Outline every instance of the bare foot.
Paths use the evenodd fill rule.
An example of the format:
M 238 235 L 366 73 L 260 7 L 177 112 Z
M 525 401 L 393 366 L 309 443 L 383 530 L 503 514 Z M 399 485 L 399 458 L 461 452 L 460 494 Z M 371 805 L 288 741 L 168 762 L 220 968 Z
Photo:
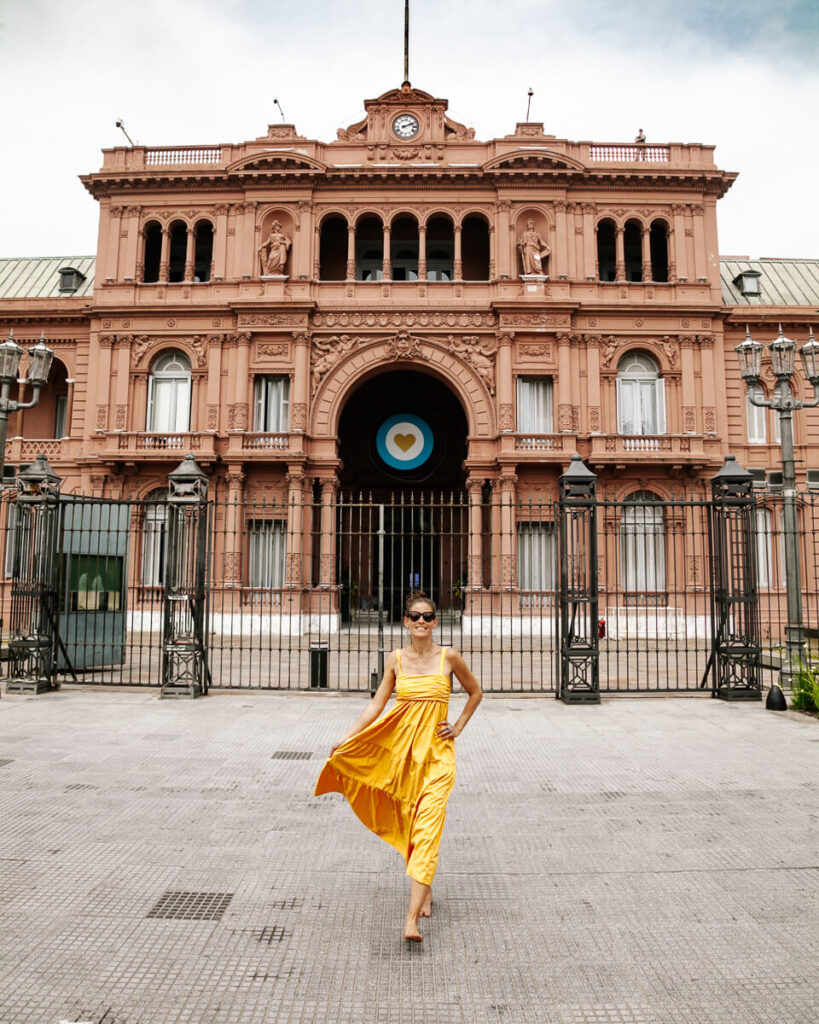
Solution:
M 430 892 L 427 896 L 421 909 L 420 916 L 425 917 L 431 917 L 431 912 L 433 900 Z
M 423 938 L 418 928 L 417 920 L 411 915 L 407 917 L 405 924 L 403 937 L 409 941 L 422 942 Z

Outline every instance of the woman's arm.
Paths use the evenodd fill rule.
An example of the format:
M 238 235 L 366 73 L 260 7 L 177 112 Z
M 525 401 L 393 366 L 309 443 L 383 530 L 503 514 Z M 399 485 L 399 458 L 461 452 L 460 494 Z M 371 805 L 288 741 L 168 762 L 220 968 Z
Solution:
M 461 734 L 465 726 L 481 702 L 483 696 L 481 688 L 477 680 L 458 651 L 451 649 L 447 658 L 448 665 L 468 695 L 468 699 L 457 721 L 450 726 L 446 722 L 438 724 L 437 731 L 442 738 L 454 738 Z
M 374 722 L 382 712 L 388 701 L 394 689 L 396 675 L 395 670 L 397 662 L 395 652 L 391 652 L 387 660 L 383 677 L 381 683 L 370 701 L 354 724 L 341 741 L 333 745 L 330 752 L 331 756 L 339 746 Z

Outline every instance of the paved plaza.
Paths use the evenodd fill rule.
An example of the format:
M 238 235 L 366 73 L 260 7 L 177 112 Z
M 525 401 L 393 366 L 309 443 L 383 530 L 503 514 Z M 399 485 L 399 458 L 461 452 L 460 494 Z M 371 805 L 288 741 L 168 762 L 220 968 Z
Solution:
M 312 797 L 313 784 L 329 747 L 354 721 L 366 696 L 220 692 L 195 702 L 160 701 L 155 691 L 66 689 L 36 699 L 3 695 L 0 708 L 0 1023 L 22 1024 L 462 1024 L 814 1024 L 819 1016 L 819 720 L 696 697 L 605 699 L 601 706 L 567 707 L 549 697 L 489 697 L 458 741 L 458 779 L 450 804 L 434 894 L 437 900 L 421 946 L 400 939 L 409 883 L 398 854 L 363 828 L 339 795 Z

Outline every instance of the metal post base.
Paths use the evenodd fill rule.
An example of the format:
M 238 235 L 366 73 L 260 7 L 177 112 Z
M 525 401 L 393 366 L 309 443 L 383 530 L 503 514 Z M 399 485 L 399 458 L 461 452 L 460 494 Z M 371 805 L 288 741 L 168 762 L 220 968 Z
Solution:
M 194 699 L 203 695 L 203 691 L 201 687 L 197 685 L 169 685 L 161 688 L 160 693 L 160 698 L 171 698 Z
M 559 699 L 566 704 L 601 704 L 601 697 L 599 692 L 583 691 L 578 690 L 576 691 L 568 691 L 559 695 Z
M 53 686 L 49 680 L 39 679 L 35 680 L 21 679 L 12 679 L 7 682 L 6 689 L 7 694 L 37 695 L 48 692 L 56 692 L 57 688 Z
M 743 689 L 731 687 L 720 687 L 711 695 L 715 698 L 731 702 L 752 701 L 762 701 L 762 694 L 761 690 L 753 689 Z

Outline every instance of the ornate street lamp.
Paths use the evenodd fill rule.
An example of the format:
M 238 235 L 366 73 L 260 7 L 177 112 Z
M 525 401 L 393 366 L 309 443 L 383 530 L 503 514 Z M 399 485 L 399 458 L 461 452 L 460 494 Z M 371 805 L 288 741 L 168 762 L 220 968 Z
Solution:
M 19 410 L 31 408 L 38 404 L 41 389 L 46 385 L 54 353 L 44 344 L 44 331 L 38 344 L 28 349 L 29 358 L 28 373 L 26 381 L 32 388 L 32 399 L 27 402 L 19 402 L 10 398 L 12 387 L 18 383 L 19 368 L 23 349 L 13 341 L 13 330 L 8 340 L 0 345 L 0 483 L 2 479 L 5 462 L 5 449 L 9 414 Z
M 749 400 L 753 405 L 773 409 L 779 417 L 783 474 L 783 521 L 788 619 L 786 630 L 786 654 L 780 672 L 780 684 L 790 686 L 794 672 L 806 658 L 805 637 L 802 619 L 802 604 L 798 541 L 798 529 L 794 454 L 793 411 L 819 406 L 819 344 L 815 341 L 811 328 L 809 341 L 800 351 L 806 375 L 814 390 L 814 401 L 807 402 L 795 396 L 791 387 L 795 366 L 796 342 L 784 336 L 780 324 L 778 336 L 769 345 L 773 371 L 777 382 L 771 397 L 766 401 L 760 387 L 762 345 L 752 340 L 747 325 L 745 339 L 736 349 L 741 375 L 747 386 Z

